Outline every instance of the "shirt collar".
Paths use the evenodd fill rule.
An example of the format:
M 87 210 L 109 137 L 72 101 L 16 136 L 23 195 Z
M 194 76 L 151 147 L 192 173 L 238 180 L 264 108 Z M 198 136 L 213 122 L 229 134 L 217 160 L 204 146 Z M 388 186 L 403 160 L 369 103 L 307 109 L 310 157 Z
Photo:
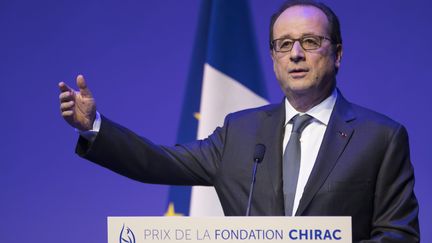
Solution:
M 329 97 L 328 97 L 320 103 L 307 111 L 303 113 L 296 110 L 295 109 L 289 102 L 287 98 L 285 98 L 285 123 L 285 127 L 287 124 L 295 115 L 300 114 L 307 114 L 313 117 L 314 119 L 327 126 L 333 109 L 335 105 L 338 94 L 336 88 L 335 88 Z

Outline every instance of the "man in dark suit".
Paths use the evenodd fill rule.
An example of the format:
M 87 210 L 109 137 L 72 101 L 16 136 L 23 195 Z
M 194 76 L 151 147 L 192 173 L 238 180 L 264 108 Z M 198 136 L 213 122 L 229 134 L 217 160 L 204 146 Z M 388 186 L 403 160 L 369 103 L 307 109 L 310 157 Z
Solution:
M 215 187 L 226 215 L 245 215 L 251 177 L 251 162 L 256 143 L 264 144 L 268 149 L 259 168 L 252 206 L 251 215 L 352 216 L 354 242 L 419 242 L 418 215 L 418 204 L 413 192 L 414 175 L 409 156 L 408 136 L 403 126 L 384 116 L 348 102 L 336 88 L 336 74 L 342 58 L 342 42 L 337 16 L 323 4 L 307 1 L 287 2 L 272 18 L 270 46 L 276 76 L 286 97 L 282 103 L 234 113 L 227 116 L 224 125 L 206 139 L 172 147 L 158 146 L 98 114 L 93 98 L 82 76 L 76 77 L 80 92 L 76 92 L 63 83 L 59 83 L 62 115 L 68 123 L 81 131 L 76 151 L 81 156 L 121 174 L 141 182 L 184 185 L 206 185 Z

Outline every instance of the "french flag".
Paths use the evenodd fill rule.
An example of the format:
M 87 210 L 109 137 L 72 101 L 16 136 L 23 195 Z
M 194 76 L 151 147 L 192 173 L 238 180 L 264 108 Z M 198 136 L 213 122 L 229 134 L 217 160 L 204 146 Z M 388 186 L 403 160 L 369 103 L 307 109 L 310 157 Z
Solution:
M 268 103 L 266 99 L 266 91 L 260 64 L 248 0 L 207 0 L 202 1 L 197 32 L 195 39 L 183 107 L 177 139 L 178 143 L 183 143 L 205 138 L 212 133 L 217 126 L 222 126 L 225 116 L 230 113 L 240 110 L 264 105 Z M 195 187 L 171 186 L 169 190 L 169 197 L 166 216 L 180 215 L 201 216 L 224 216 L 219 200 L 213 187 L 193 186 Z

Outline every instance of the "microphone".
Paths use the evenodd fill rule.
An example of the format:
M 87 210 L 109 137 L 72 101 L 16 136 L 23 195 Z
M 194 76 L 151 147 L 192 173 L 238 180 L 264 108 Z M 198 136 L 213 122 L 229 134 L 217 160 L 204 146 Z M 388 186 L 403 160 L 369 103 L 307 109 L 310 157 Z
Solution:
M 257 165 L 262 161 L 265 153 L 266 148 L 265 145 L 261 144 L 256 144 L 254 154 L 254 166 L 253 170 L 252 179 L 250 187 L 249 195 L 246 213 L 246 216 L 250 216 L 250 211 L 252 200 L 253 191 L 256 178 Z

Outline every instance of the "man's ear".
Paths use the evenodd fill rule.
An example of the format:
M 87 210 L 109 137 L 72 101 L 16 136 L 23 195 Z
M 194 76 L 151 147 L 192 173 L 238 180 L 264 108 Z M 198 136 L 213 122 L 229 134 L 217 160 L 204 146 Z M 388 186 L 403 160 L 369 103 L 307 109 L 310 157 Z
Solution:
M 269 52 L 271 59 L 272 57 L 273 63 L 275 60 L 274 59 L 273 52 L 271 49 Z
M 335 60 L 335 66 L 338 70 L 340 66 L 341 65 L 341 61 L 343 53 L 343 51 L 342 44 L 338 44 L 336 45 Z
M 269 51 L 272 61 L 273 61 L 273 69 L 276 74 L 276 68 L 275 70 L 276 67 L 276 63 L 275 65 L 276 62 L 274 54 L 274 51 L 272 50 Z

